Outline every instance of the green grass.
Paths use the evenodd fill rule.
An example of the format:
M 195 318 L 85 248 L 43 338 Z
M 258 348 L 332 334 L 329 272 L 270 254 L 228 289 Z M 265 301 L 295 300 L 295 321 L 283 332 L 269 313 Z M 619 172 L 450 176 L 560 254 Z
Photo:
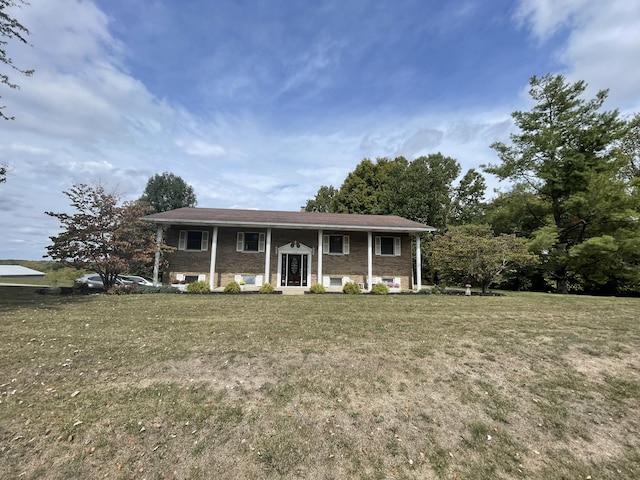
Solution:
M 72 296 L 36 295 L 31 288 L 0 288 L 0 478 L 253 478 L 369 479 L 572 478 L 615 479 L 640 476 L 640 349 L 639 300 L 517 293 L 498 297 L 326 295 L 284 296 L 258 295 L 184 295 Z

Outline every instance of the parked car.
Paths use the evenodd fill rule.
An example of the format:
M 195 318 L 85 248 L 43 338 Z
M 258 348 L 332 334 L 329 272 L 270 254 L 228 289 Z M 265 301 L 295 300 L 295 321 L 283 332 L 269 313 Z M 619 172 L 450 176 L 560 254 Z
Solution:
M 89 273 L 91 274 L 86 274 L 79 278 L 75 280 L 76 283 L 83 284 L 87 285 L 88 288 L 95 289 L 104 289 L 104 285 L 102 280 L 99 275 L 94 273 Z M 121 276 L 117 276 L 115 282 L 114 286 L 119 287 L 131 285 L 135 282 L 128 280 Z
M 128 280 L 136 284 L 144 286 L 154 286 L 153 282 L 150 280 L 140 276 L 132 275 L 122 275 L 121 277 L 126 280 Z

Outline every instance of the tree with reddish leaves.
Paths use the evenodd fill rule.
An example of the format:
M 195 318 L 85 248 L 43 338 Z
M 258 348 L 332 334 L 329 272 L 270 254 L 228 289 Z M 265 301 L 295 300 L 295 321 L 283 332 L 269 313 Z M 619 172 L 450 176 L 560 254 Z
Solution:
M 146 214 L 148 206 L 142 201 L 126 202 L 119 206 L 119 197 L 113 194 L 107 193 L 102 185 L 90 186 L 83 184 L 75 184 L 70 190 L 63 192 L 71 201 L 71 206 L 76 210 L 75 214 L 44 212 L 60 221 L 62 231 L 59 235 L 50 237 L 52 244 L 47 247 L 48 256 L 71 266 L 95 271 L 101 278 L 106 289 L 112 288 L 118 275 L 127 271 L 132 265 L 151 259 L 159 247 L 156 243 L 154 231 L 140 218 Z

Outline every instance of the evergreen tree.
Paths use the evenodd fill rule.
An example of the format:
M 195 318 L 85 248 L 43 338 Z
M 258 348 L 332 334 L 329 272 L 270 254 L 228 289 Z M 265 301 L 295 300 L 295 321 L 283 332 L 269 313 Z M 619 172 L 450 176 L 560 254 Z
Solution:
M 528 112 L 516 111 L 512 115 L 519 132 L 511 135 L 510 145 L 499 142 L 492 144 L 502 163 L 484 167 L 486 171 L 513 182 L 520 195 L 527 195 L 536 208 L 530 211 L 528 226 L 532 244 L 542 256 L 546 272 L 555 283 L 558 293 L 568 293 L 571 284 L 585 286 L 588 282 L 603 284 L 614 280 L 613 271 L 626 271 L 625 277 L 617 280 L 626 283 L 632 281 L 638 268 L 637 259 L 627 256 L 629 235 L 637 231 L 638 208 L 628 184 L 621 177 L 621 173 L 628 164 L 628 158 L 620 149 L 621 142 L 629 133 L 632 123 L 622 119 L 617 110 L 601 111 L 608 91 L 599 91 L 592 100 L 582 99 L 586 84 L 582 81 L 568 83 L 562 75 L 547 75 L 543 77 L 532 77 L 529 92 L 536 105 Z

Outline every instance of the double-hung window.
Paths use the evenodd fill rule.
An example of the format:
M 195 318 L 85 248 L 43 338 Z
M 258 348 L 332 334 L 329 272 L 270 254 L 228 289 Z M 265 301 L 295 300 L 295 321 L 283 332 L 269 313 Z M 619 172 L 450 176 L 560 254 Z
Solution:
M 265 233 L 249 232 L 237 232 L 237 241 L 236 250 L 239 252 L 265 252 Z
M 209 231 L 192 230 L 180 230 L 179 237 L 178 249 L 188 251 L 208 251 Z
M 323 235 L 323 253 L 328 254 L 332 254 L 345 255 L 349 254 L 350 241 L 350 237 L 347 235 Z
M 401 237 L 375 236 L 375 254 L 382 256 L 397 256 L 401 255 Z

